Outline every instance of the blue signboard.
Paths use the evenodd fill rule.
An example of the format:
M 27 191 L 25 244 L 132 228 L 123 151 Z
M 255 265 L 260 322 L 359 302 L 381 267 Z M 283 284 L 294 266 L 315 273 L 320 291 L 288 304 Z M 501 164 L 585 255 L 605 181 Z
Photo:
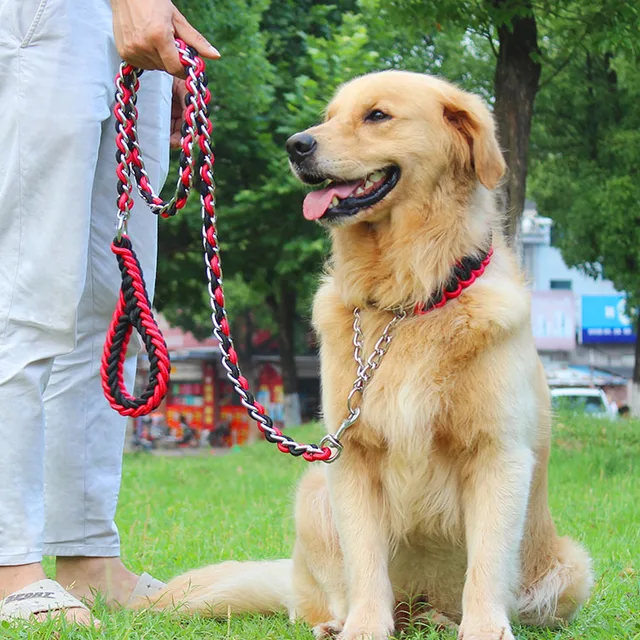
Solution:
M 623 295 L 611 295 L 607 296 L 591 295 L 584 295 L 582 299 L 582 343 L 586 344 L 593 343 L 634 343 L 636 338 L 631 318 L 625 314 L 625 299 Z

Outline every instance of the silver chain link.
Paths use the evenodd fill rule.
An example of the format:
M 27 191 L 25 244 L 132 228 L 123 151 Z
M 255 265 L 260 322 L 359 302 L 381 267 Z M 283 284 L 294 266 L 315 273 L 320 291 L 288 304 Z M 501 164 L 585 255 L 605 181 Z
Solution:
M 381 335 L 376 342 L 371 353 L 365 362 L 362 357 L 364 336 L 362 331 L 360 310 L 357 306 L 354 310 L 353 333 L 354 359 L 357 365 L 357 375 L 347 399 L 348 416 L 341 424 L 335 434 L 328 434 L 320 441 L 320 446 L 327 446 L 331 448 L 333 454 L 326 462 L 331 463 L 339 458 L 343 450 L 343 446 L 340 440 L 344 432 L 358 420 L 361 410 L 359 405 L 355 405 L 356 395 L 361 398 L 376 369 L 378 369 L 386 353 L 393 338 L 393 331 L 397 324 L 405 318 L 406 314 L 405 310 L 397 312 L 385 327 Z
M 116 79 L 116 86 L 117 88 L 115 97 L 117 104 L 116 118 L 118 116 L 118 130 L 122 137 L 122 144 L 124 148 L 123 157 L 123 171 L 124 181 L 122 184 L 122 190 L 130 199 L 133 190 L 130 167 L 128 161 L 131 154 L 130 144 L 132 141 L 126 131 L 124 124 L 126 117 L 124 111 L 126 107 L 123 97 L 124 90 L 123 63 Z M 127 226 L 131 213 L 130 209 L 118 210 L 117 219 L 117 225 L 116 234 L 119 241 L 123 234 L 127 234 Z M 137 72 L 133 71 L 132 76 L 133 82 L 131 83 L 135 86 L 138 76 Z M 135 125 L 133 131 L 135 137 Z

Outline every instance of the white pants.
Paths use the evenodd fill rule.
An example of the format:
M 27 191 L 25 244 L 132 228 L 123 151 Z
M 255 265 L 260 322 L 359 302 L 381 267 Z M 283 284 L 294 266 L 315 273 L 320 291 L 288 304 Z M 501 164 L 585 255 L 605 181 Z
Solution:
M 0 566 L 38 562 L 44 555 L 75 556 L 119 556 L 119 540 L 114 518 L 120 484 L 122 453 L 126 421 L 108 406 L 100 386 L 99 369 L 104 337 L 117 297 L 121 277 L 109 245 L 115 233 L 116 210 L 114 122 L 111 113 L 118 58 L 113 41 L 109 0 L 0 0 Z M 158 189 L 168 170 L 171 77 L 158 73 L 145 73 L 141 80 L 139 136 L 153 186 Z M 128 228 L 152 295 L 156 257 L 156 217 L 139 203 Z M 133 340 L 126 366 L 126 381 L 132 389 L 138 343 Z

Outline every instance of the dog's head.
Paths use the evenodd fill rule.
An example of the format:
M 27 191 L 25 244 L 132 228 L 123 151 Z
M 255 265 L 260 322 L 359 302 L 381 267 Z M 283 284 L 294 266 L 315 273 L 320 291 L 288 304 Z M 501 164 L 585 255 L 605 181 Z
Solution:
M 328 107 L 324 123 L 292 136 L 286 144 L 293 172 L 305 183 L 315 186 L 329 181 L 324 187 L 310 193 L 305 199 L 304 214 L 307 219 L 326 222 L 379 221 L 388 215 L 397 200 L 410 195 L 412 200 L 429 198 L 444 178 L 470 184 L 478 181 L 488 189 L 494 189 L 504 173 L 505 164 L 496 139 L 492 116 L 480 98 L 465 92 L 442 80 L 427 75 L 395 71 L 386 71 L 357 78 L 340 88 Z

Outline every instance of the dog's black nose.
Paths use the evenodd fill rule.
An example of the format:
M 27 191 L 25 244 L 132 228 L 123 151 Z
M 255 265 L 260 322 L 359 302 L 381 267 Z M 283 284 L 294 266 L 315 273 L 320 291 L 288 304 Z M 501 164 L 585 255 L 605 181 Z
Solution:
M 286 143 L 286 149 L 292 162 L 300 162 L 308 158 L 315 150 L 317 146 L 316 140 L 310 134 L 302 132 L 304 133 L 298 133 L 290 137 Z

